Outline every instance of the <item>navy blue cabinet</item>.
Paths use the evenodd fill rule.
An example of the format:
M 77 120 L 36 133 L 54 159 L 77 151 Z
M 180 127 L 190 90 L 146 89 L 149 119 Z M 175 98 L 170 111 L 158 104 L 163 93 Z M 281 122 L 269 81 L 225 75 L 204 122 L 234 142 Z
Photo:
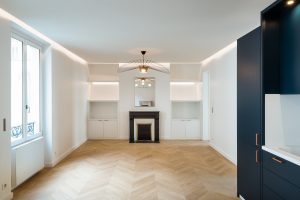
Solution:
M 237 120 L 237 165 L 238 189 L 237 194 L 248 200 L 257 200 L 261 199 L 261 167 L 260 163 L 261 141 L 261 117 L 262 103 L 261 70 L 261 34 L 260 27 L 251 32 L 239 39 L 237 43 Z
M 262 20 L 262 61 L 264 72 L 264 90 L 266 94 L 300 94 L 300 42 L 300 0 L 291 5 L 287 5 L 287 0 L 278 0 L 273 4 L 262 12 L 261 18 Z
M 300 167 L 277 156 L 267 152 L 263 152 L 263 183 L 265 191 L 263 191 L 264 195 L 273 193 L 272 194 L 277 196 L 278 198 L 287 200 L 292 199 L 300 199 Z M 273 200 L 270 198 L 265 198 L 265 200 Z

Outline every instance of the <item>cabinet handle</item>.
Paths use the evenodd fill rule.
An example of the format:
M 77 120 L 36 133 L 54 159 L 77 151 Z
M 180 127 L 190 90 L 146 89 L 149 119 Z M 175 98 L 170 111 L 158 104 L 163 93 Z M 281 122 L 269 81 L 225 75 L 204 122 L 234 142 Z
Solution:
M 283 162 L 283 161 L 275 157 L 274 157 L 271 159 L 280 164 L 284 163 Z
M 259 135 L 260 134 L 256 133 L 256 146 L 260 145 L 259 144 Z
M 4 118 L 3 121 L 3 132 L 6 132 L 6 118 Z
M 258 165 L 259 161 L 259 150 L 256 150 L 256 162 Z

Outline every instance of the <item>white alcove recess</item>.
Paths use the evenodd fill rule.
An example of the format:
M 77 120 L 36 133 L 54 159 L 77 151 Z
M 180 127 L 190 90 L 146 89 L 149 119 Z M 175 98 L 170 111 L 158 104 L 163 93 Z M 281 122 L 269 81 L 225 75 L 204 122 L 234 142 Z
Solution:
M 114 139 L 118 138 L 118 112 L 119 90 L 119 82 L 91 82 L 90 85 L 89 108 L 88 131 L 88 139 Z

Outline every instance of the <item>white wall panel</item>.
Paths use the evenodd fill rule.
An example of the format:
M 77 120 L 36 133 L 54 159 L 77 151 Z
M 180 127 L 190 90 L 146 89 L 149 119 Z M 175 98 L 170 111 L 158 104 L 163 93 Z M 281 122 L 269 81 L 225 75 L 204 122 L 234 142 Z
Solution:
M 209 103 L 210 109 L 204 109 L 209 112 L 214 112 L 210 114 L 210 141 L 211 145 L 226 157 L 234 163 L 236 163 L 237 157 L 237 50 L 236 45 L 231 45 L 232 48 L 229 49 L 220 56 L 220 55 L 203 66 L 203 72 L 209 72 L 210 78 L 209 92 L 210 96 Z M 204 82 L 205 85 L 207 82 Z
M 11 86 L 10 79 L 11 75 L 10 74 L 10 51 L 11 53 L 10 44 L 10 39 L 11 35 L 10 28 L 10 24 L 11 23 L 0 17 L 0 92 L 1 96 L 0 101 L 0 199 L 9 199 L 11 196 L 11 158 L 10 127 L 10 123 L 11 119 L 10 110 L 11 106 L 10 105 L 11 96 L 10 93 L 10 84 Z M 6 120 L 6 131 L 3 130 L 3 121 L 4 117 Z M 1 188 L 3 184 L 7 184 L 3 191 Z

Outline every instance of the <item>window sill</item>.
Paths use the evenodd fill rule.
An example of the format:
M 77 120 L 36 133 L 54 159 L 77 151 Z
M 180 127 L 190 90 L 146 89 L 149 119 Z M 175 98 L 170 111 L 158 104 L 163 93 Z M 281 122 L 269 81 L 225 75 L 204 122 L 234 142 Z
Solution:
M 18 149 L 19 148 L 27 145 L 31 143 L 35 142 L 39 140 L 43 140 L 45 138 L 41 135 L 40 135 L 36 137 L 35 137 L 32 139 L 25 141 L 15 144 L 12 144 L 11 148 L 14 150 L 14 149 Z

